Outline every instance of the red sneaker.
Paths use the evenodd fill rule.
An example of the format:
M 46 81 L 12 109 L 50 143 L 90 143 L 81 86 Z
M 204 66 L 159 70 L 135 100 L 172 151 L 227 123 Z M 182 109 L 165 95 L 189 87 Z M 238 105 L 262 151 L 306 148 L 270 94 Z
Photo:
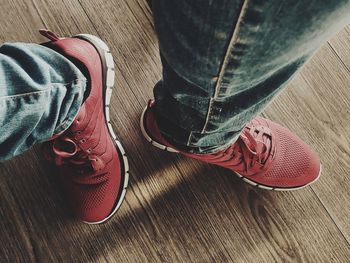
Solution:
M 129 177 L 128 172 L 129 168 L 125 152 L 121 144 L 116 138 L 109 119 L 109 106 L 114 80 L 114 64 L 112 56 L 106 44 L 95 36 L 83 34 L 70 38 L 59 38 L 50 31 L 42 30 L 39 32 L 51 40 L 46 46 L 55 50 L 74 62 L 82 65 L 89 76 L 89 93 L 71 126 L 60 136 L 46 143 L 46 155 L 55 161 L 60 174 L 61 181 L 77 217 L 87 223 L 96 224 L 104 222 L 112 216 L 120 206 L 124 198 Z
M 302 188 L 310 184 L 319 178 L 321 171 L 320 161 L 317 155 L 299 138 L 287 129 L 269 120 L 259 117 L 255 118 L 245 126 L 238 140 L 225 150 L 210 154 L 192 154 L 179 151 L 165 140 L 160 133 L 154 115 L 154 100 L 150 102 L 142 114 L 140 122 L 142 132 L 145 138 L 153 145 L 161 149 L 173 152 L 177 152 L 189 157 L 230 169 L 246 182 L 257 187 L 270 190 L 293 190 Z

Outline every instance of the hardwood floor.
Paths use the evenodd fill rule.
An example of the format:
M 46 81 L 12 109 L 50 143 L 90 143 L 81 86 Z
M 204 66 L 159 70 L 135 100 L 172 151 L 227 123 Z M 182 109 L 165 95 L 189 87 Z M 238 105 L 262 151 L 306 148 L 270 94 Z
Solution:
M 152 97 L 152 87 L 160 77 L 161 71 L 156 38 L 153 29 L 151 12 L 145 0 L 110 1 L 66 0 L 0 0 L 0 42 L 41 42 L 45 40 L 36 32 L 40 28 L 48 28 L 59 34 L 68 36 L 79 33 L 89 33 L 97 35 L 108 43 L 117 62 L 116 68 L 117 92 L 113 93 L 111 109 L 112 122 L 118 137 L 122 139 L 129 156 L 131 180 L 124 203 L 115 217 L 107 223 L 99 226 L 91 226 L 74 221 L 66 205 L 65 197 L 57 185 L 54 171 L 41 159 L 40 146 L 0 165 L 0 262 L 350 262 L 350 256 L 350 76 L 350 27 L 344 30 L 326 44 L 294 79 L 285 91 L 264 111 L 264 115 L 290 128 L 319 152 L 323 165 L 322 178 L 312 186 L 296 192 L 272 192 L 256 189 L 240 181 L 228 171 L 154 149 L 142 139 L 139 129 L 139 116 L 148 99 Z

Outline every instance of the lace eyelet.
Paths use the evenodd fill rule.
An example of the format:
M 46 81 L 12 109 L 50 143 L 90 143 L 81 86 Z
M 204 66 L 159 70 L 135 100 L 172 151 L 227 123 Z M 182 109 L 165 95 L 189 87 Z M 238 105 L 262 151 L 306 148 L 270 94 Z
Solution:
M 77 131 L 76 134 L 79 135 L 81 134 L 81 131 Z
M 86 150 L 88 151 L 86 152 L 91 153 L 92 151 L 92 149 L 90 148 Z
M 85 143 L 86 141 L 86 139 L 81 139 L 80 141 L 81 143 Z

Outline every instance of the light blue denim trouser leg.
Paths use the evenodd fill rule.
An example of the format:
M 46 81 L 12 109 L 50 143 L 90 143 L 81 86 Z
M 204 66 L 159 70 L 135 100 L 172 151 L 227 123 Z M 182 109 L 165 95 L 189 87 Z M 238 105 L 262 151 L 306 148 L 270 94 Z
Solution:
M 152 0 L 152 6 L 156 29 L 159 39 L 163 65 L 163 79 L 155 86 L 154 93 L 156 104 L 155 111 L 158 124 L 163 136 L 180 149 L 197 153 L 210 153 L 224 148 L 237 139 L 243 127 L 266 106 L 316 50 L 332 36 L 350 22 L 350 0 L 345 0 Z
M 46 47 L 35 44 L 13 43 L 15 44 L 5 44 L 0 47 L 0 160 L 6 160 L 25 151 L 36 143 L 45 141 L 54 135 L 61 133 L 68 128 L 75 117 L 82 103 L 86 86 L 86 79 L 76 66 L 67 59 L 58 53 Z

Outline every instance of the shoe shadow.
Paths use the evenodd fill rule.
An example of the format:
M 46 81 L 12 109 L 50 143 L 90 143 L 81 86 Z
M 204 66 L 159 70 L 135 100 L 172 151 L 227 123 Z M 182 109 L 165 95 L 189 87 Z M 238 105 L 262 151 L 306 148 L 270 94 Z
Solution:
M 225 241 L 238 248 L 241 241 L 248 242 L 252 233 L 246 237 L 242 236 L 241 230 L 237 223 L 246 224 L 251 232 L 256 232 L 261 222 L 271 222 L 271 217 L 274 210 L 274 194 L 246 185 L 228 171 L 193 160 L 171 156 L 162 152 L 147 154 L 152 163 L 145 167 L 140 157 L 131 162 L 131 179 L 125 201 L 115 216 L 105 224 L 92 226 L 78 222 L 72 217 L 56 175 L 56 170 L 38 157 L 38 148 L 26 155 L 18 158 L 13 162 L 27 161 L 24 167 L 15 169 L 13 177 L 7 179 L 12 196 L 15 201 L 16 219 L 28 235 L 37 255 L 53 262 L 79 260 L 95 262 L 108 258 L 116 261 L 124 256 L 133 262 L 148 261 L 163 261 L 187 258 L 195 260 L 194 256 L 219 260 L 231 258 L 225 246 Z M 204 248 L 210 243 L 215 245 L 215 250 L 210 249 L 197 254 L 192 251 Z M 158 166 L 165 157 L 169 163 Z M 266 232 L 270 231 L 271 224 L 265 224 Z M 1 244 L 7 244 L 4 240 L 0 237 Z

